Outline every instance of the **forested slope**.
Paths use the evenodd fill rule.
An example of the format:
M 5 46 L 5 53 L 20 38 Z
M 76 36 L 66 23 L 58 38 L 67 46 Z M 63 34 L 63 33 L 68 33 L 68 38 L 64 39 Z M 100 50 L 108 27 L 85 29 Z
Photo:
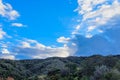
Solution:
M 75 57 L 73 56 L 65 58 L 54 57 L 45 59 L 41 59 L 27 60 L 10 60 L 0 59 L 0 80 L 6 80 L 6 78 L 11 77 L 15 80 L 120 80 L 120 55 L 109 56 L 93 55 L 94 56 L 84 57 Z

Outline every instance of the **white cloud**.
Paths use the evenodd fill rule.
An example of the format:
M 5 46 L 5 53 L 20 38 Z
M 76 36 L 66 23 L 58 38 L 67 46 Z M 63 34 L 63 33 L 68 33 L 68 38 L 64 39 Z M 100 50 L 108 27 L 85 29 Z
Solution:
M 46 46 L 34 40 L 26 39 L 22 41 L 21 42 L 21 43 L 18 47 L 14 48 L 12 52 L 17 53 L 17 55 L 24 55 L 28 57 L 35 58 L 40 58 L 55 57 L 67 57 L 71 55 L 72 53 L 72 49 L 71 49 L 65 44 L 61 47 L 56 47 Z
M 0 27 L 0 39 L 2 39 L 6 36 L 7 36 L 6 32 L 4 32 Z
M 75 10 L 78 10 L 79 14 L 84 14 L 92 11 L 94 6 L 98 5 L 99 4 L 105 3 L 107 1 L 105 0 L 78 0 L 78 3 L 79 7 Z
M 12 8 L 12 6 L 8 3 L 4 3 L 2 2 L 4 1 L 0 0 L 0 15 L 3 17 L 5 17 L 11 20 L 15 20 L 16 18 L 20 16 L 18 12 Z
M 87 32 L 90 32 L 96 28 L 96 26 L 89 26 Z
M 72 43 L 72 46 L 76 46 L 76 43 Z
M 88 34 L 84 37 L 88 38 L 92 38 L 92 35 L 90 34 Z
M 1 51 L 2 54 L 10 54 L 9 50 L 5 48 L 4 47 Z
M 29 42 L 21 42 L 23 48 L 30 48 L 31 47 Z
M 101 33 L 101 31 L 104 32 L 104 31 L 99 29 L 104 26 L 101 26 L 109 23 L 107 22 L 112 19 L 110 18 L 116 17 L 114 16 L 120 15 L 120 2 L 117 0 L 110 0 L 112 1 L 106 0 L 78 0 L 78 8 L 75 10 L 78 11 L 79 15 L 83 16 L 82 17 L 82 21 L 77 25 L 75 30 L 71 33 L 75 34 L 79 34 L 78 33 L 85 36 L 93 36 L 93 35 Z M 112 23 L 110 24 L 114 24 L 116 23 Z M 107 27 L 103 27 L 106 28 L 107 30 Z
M 19 27 L 23 27 L 26 26 L 21 23 L 12 23 L 11 26 Z
M 9 59 L 14 60 L 15 58 L 15 56 L 14 55 L 4 54 L 5 55 L 0 55 L 0 58 L 5 59 Z
M 63 35 L 61 38 L 60 36 L 57 40 L 57 42 L 62 43 L 68 43 L 70 39 L 71 38 L 65 38 Z
M 32 55 L 33 58 L 41 58 L 54 57 L 66 57 L 70 56 L 69 52 L 68 51 L 68 47 L 64 47 L 66 46 L 62 47 L 54 48 L 48 47 L 50 48 L 47 47 L 43 49 L 45 50 L 40 50 L 39 48 L 37 55 Z
M 108 22 L 106 21 L 108 20 L 116 15 L 119 15 L 120 13 L 120 3 L 116 0 L 111 4 L 113 5 L 107 4 L 105 4 L 101 5 L 99 9 L 97 10 L 92 11 L 88 13 L 85 13 L 84 16 L 84 20 L 91 18 L 95 18 L 93 19 L 98 18 L 100 19 L 98 21 L 100 21 L 104 20 L 104 22 Z M 96 22 L 98 23 L 100 22 Z
M 76 28 L 76 30 L 79 30 L 80 29 L 80 25 L 77 25 Z
M 16 54 L 11 52 L 11 50 L 10 50 L 12 45 L 11 44 L 13 43 L 10 42 L 0 41 L 0 58 L 7 59 L 16 59 L 15 56 Z
M 21 47 L 24 48 L 40 48 L 41 49 L 47 47 L 45 46 L 42 44 L 41 44 L 35 40 L 27 39 L 25 39 L 25 40 L 21 42 Z

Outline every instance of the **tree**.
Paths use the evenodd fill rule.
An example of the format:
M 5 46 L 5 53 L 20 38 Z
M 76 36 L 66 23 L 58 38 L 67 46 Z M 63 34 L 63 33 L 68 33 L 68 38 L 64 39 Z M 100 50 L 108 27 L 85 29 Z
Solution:
M 112 70 L 105 75 L 106 80 L 120 80 L 120 72 L 116 69 L 110 69 Z
M 105 66 L 104 65 L 96 67 L 96 71 L 95 69 L 94 74 L 93 77 L 92 75 L 90 80 L 105 80 L 105 76 L 110 70 Z

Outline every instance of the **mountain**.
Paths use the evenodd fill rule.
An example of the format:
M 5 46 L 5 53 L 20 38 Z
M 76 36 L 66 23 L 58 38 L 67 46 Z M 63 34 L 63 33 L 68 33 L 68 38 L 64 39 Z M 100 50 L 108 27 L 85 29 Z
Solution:
M 25 60 L 16 60 L 0 59 L 0 80 L 120 80 L 120 55 L 112 55 L 106 56 L 96 55 L 92 55 L 94 56 L 84 57 L 77 57 L 73 56 L 65 58 L 55 57 L 53 57 L 45 59 L 41 59 Z

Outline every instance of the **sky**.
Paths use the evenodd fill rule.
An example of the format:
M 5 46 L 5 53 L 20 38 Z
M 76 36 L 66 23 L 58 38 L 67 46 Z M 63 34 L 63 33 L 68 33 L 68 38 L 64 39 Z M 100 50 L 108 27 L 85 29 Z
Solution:
M 120 31 L 120 0 L 51 0 L 53 1 L 47 0 L 31 1 L 25 0 L 17 0 L 19 1 L 11 0 L 0 0 L 0 58 L 9 59 L 42 59 L 50 57 L 58 57 L 79 56 L 88 56 L 96 54 L 107 55 L 111 55 L 120 54 L 120 35 L 119 37 Z

